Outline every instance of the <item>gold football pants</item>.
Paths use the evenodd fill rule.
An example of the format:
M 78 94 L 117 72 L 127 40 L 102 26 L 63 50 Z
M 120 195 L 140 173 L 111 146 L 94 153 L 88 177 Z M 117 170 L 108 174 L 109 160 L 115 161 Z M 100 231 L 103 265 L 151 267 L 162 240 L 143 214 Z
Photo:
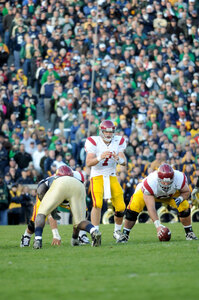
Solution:
M 118 181 L 116 176 L 110 176 L 110 177 L 111 199 L 113 207 L 115 208 L 115 211 L 122 212 L 125 210 L 125 205 L 123 195 L 123 191 Z M 103 176 L 101 175 L 102 176 L 98 176 L 91 178 L 91 192 L 93 204 L 93 207 L 98 208 L 102 208 L 103 202 L 104 187 L 103 182 Z
M 129 209 L 138 213 L 139 213 L 144 209 L 145 205 L 144 197 L 143 193 L 141 189 L 140 189 L 133 194 L 127 207 L 127 209 Z M 172 198 L 162 199 L 159 199 L 155 198 L 155 202 L 160 202 L 170 206 L 178 210 L 178 212 L 181 212 L 186 210 L 189 208 L 189 204 L 187 200 L 185 200 L 181 203 L 180 204 L 178 208 L 177 206 L 174 199 L 173 198 L 176 198 L 181 195 L 180 194 L 178 190 L 173 196 Z

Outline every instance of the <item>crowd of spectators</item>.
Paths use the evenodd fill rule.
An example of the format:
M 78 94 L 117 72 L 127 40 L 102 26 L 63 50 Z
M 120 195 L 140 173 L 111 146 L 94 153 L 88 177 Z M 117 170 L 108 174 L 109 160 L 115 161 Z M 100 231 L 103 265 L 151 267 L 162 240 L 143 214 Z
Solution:
M 117 126 L 117 134 L 124 135 L 127 140 L 126 154 L 128 161 L 128 168 L 118 166 L 118 176 L 125 193 L 126 204 L 138 182 L 165 161 L 171 164 L 174 168 L 185 172 L 192 189 L 199 174 L 199 112 L 198 108 L 199 88 L 199 2 L 195 0 L 161 0 L 157 1 L 147 0 L 106 0 L 86 0 L 82 1 L 74 0 L 23 0 L 1 1 L 0 6 L 0 162 L 1 177 L 7 186 L 25 185 L 19 194 L 34 196 L 34 190 L 26 191 L 26 184 L 36 184 L 41 179 L 52 174 L 63 162 L 68 164 L 74 169 L 83 170 L 89 187 L 89 169 L 85 165 L 85 157 L 84 144 L 87 134 L 96 135 L 101 121 L 106 118 L 113 121 Z M 38 117 L 38 109 L 41 110 L 48 125 L 44 127 Z

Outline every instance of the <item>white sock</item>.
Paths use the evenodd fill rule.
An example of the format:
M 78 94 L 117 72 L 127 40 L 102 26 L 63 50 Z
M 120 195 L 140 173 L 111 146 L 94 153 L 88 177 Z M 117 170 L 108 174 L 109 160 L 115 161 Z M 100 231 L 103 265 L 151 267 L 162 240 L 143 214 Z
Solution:
M 28 233 L 26 228 L 24 235 L 30 237 L 33 235 L 29 233 Z
M 42 240 L 42 236 L 35 236 L 35 240 Z
M 119 231 L 117 230 L 121 231 L 122 225 L 123 224 L 119 225 L 115 223 L 114 232 Z
M 99 225 L 95 226 L 94 225 L 95 229 L 99 230 Z
M 92 227 L 90 231 L 90 235 L 91 234 L 97 229 L 94 227 Z M 98 227 L 99 227 L 99 226 L 98 225 Z

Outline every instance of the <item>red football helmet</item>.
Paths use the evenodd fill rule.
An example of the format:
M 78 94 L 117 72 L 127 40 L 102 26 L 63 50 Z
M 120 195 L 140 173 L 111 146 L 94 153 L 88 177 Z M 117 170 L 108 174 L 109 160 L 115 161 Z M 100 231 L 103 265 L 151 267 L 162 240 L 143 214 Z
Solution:
M 109 120 L 105 120 L 103 121 L 102 121 L 99 127 L 100 131 L 99 133 L 102 138 L 105 142 L 111 142 L 112 138 L 113 139 L 115 132 L 116 127 L 115 126 L 113 122 Z
M 162 190 L 166 192 L 169 190 L 173 182 L 174 176 L 174 171 L 172 167 L 168 164 L 164 163 L 159 168 L 157 173 L 158 175 L 158 181 Z
M 56 170 L 56 175 L 59 176 L 68 176 L 73 177 L 73 172 L 71 168 L 66 165 L 63 165 Z

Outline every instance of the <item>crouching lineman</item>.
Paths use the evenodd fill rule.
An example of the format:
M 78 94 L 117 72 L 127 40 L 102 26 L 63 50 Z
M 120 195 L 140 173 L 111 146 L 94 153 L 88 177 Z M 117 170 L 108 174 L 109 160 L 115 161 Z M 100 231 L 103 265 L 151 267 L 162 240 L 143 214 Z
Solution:
M 112 121 L 106 120 L 101 122 L 99 129 L 100 136 L 92 136 L 87 138 L 85 145 L 85 150 L 87 153 L 86 161 L 86 165 L 91 168 L 91 183 L 90 181 L 92 199 L 93 203 L 93 207 L 91 213 L 91 221 L 99 231 L 99 227 L 101 216 L 101 211 L 103 203 L 103 199 L 111 199 L 112 204 L 115 210 L 115 214 L 114 219 L 115 223 L 113 236 L 117 241 L 120 236 L 125 208 L 125 205 L 123 197 L 123 191 L 117 179 L 116 174 L 116 168 L 117 164 L 125 166 L 127 161 L 123 152 L 126 147 L 126 142 L 124 138 L 120 136 L 115 136 L 115 126 Z
M 139 213 L 143 210 L 145 205 L 146 205 L 149 214 L 157 230 L 157 234 L 161 233 L 161 230 L 163 226 L 160 222 L 155 207 L 155 202 L 161 202 L 174 208 L 178 210 L 179 219 L 184 227 L 185 232 L 186 240 L 197 240 L 197 238 L 193 231 L 191 223 L 191 219 L 190 210 L 189 204 L 187 200 L 190 195 L 190 190 L 187 183 L 187 178 L 182 172 L 175 170 L 169 165 L 165 163 L 160 166 L 158 170 L 153 172 L 146 177 L 136 188 L 135 192 L 132 197 L 127 208 L 126 217 L 123 230 L 123 234 L 118 241 L 118 243 L 124 243 L 128 241 L 129 237 L 130 231 L 135 224 Z
M 43 229 L 45 225 L 45 219 L 47 215 L 48 215 L 61 204 L 65 201 L 68 201 L 71 211 L 73 218 L 73 233 L 71 241 L 71 246 L 77 246 L 80 244 L 78 239 L 78 235 L 80 230 L 84 230 L 91 234 L 92 242 L 92 246 L 100 246 L 101 242 L 101 234 L 90 222 L 86 220 L 86 193 L 84 184 L 74 177 L 71 169 L 67 166 L 62 166 L 62 170 L 61 174 L 58 172 L 51 185 L 47 192 L 45 194 L 39 207 L 35 222 L 35 238 L 33 246 L 34 249 L 38 249 L 42 248 L 42 237 Z
M 30 221 L 29 222 L 28 226 L 25 231 L 21 238 L 20 247 L 26 247 L 30 246 L 30 242 L 31 238 L 35 231 L 35 223 L 36 215 L 37 215 L 40 204 L 46 192 L 47 192 L 51 185 L 53 181 L 57 176 L 61 176 L 62 172 L 64 172 L 65 166 L 61 166 L 56 172 L 56 174 L 41 180 L 38 184 L 37 189 L 37 193 L 36 202 L 33 209 L 33 213 Z M 56 219 L 60 219 L 60 217 L 58 216 L 56 211 L 53 211 L 53 213 L 48 215 L 48 220 L 52 231 L 53 237 L 53 239 L 51 245 L 60 245 L 61 243 L 61 237 L 58 230 L 57 223 Z M 79 234 L 79 241 L 81 245 L 90 244 L 88 237 L 86 235 L 85 231 L 80 231 Z M 84 178 L 82 173 L 77 171 L 73 171 L 73 176 L 82 182 L 84 182 Z M 61 206 L 65 207 L 64 202 Z

